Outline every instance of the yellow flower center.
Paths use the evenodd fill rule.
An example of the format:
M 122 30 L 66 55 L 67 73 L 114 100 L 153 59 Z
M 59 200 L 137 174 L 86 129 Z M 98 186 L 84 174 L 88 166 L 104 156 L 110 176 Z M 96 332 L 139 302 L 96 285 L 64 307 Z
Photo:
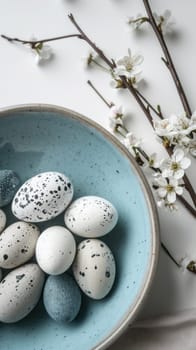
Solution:
M 172 185 L 168 184 L 166 187 L 167 192 L 170 193 L 168 192 L 173 192 L 174 191 L 174 187 Z
M 126 69 L 127 71 L 131 71 L 133 68 L 133 64 L 131 62 L 127 62 L 126 65 Z
M 178 163 L 174 162 L 173 162 L 171 166 L 171 169 L 175 171 L 177 171 L 180 167 Z

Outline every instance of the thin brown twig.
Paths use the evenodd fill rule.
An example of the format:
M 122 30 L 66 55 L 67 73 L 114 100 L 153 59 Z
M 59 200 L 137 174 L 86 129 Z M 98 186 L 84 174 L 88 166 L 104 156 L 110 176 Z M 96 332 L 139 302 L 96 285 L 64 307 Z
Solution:
M 135 90 L 137 93 L 141 98 L 154 113 L 160 118 L 162 118 L 162 116 L 158 110 L 157 111 L 155 107 L 153 107 L 153 106 L 145 97 L 139 90 L 135 88 Z
M 183 177 L 183 179 L 185 186 L 188 190 L 193 202 L 196 208 L 196 194 L 189 179 L 186 174 Z
M 103 60 L 104 61 L 108 64 L 108 66 L 112 69 L 114 68 L 114 64 L 113 61 L 109 60 L 104 54 L 102 50 L 99 49 L 88 37 L 83 31 L 77 23 L 74 18 L 73 14 L 69 14 L 68 16 L 71 21 L 78 30 L 80 33 L 82 37 L 97 53 Z
M 103 96 L 95 87 L 89 79 L 87 82 L 89 86 L 93 89 L 100 98 L 100 100 L 101 98 L 103 102 L 110 108 L 112 107 L 113 103 L 109 103 Z
M 172 256 L 170 252 L 163 242 L 161 242 L 161 246 L 165 252 L 175 264 L 179 269 L 181 267 L 180 263 L 178 263 L 176 259 Z
M 120 78 L 122 81 L 124 85 L 131 93 L 134 97 L 141 108 L 146 116 L 151 125 L 152 127 L 153 125 L 153 119 L 150 112 L 144 104 L 137 92 L 133 85 L 128 82 L 125 76 L 120 76 Z
M 148 0 L 143 0 L 144 5 L 149 18 L 149 22 L 160 44 L 162 49 L 165 56 L 166 57 L 162 59 L 166 65 L 169 70 L 171 74 L 181 101 L 187 116 L 188 117 L 190 118 L 192 114 L 190 106 L 181 82 L 177 72 L 174 65 L 173 61 L 167 46 L 163 35 L 160 28 L 157 25 L 155 20 Z
M 60 40 L 70 38 L 76 37 L 80 39 L 84 39 L 83 38 L 80 34 L 74 34 L 66 35 L 50 38 L 43 39 L 39 40 L 25 40 L 8 36 L 3 34 L 0 36 L 4 39 L 8 40 L 10 42 L 16 42 L 20 43 L 24 45 L 31 45 L 33 49 L 37 44 L 42 44 L 47 42 Z
M 182 203 L 190 212 L 195 218 L 196 216 L 196 211 L 189 203 L 183 196 L 179 196 L 178 194 L 178 198 Z

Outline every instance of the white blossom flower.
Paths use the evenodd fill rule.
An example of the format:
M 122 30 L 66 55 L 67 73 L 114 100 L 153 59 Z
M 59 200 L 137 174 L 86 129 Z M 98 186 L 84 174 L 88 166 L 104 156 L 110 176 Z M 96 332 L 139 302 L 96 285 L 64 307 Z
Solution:
M 180 185 L 179 184 L 177 179 L 173 178 L 166 179 L 160 175 L 161 176 L 157 176 L 154 180 L 154 185 L 158 195 L 160 201 L 166 206 L 175 203 L 176 199 L 176 194 L 181 195 L 182 195 L 183 191 L 183 187 Z
M 154 122 L 155 133 L 159 136 L 163 138 L 163 143 L 169 145 L 180 146 L 185 153 L 190 152 L 195 157 L 196 153 L 195 147 L 196 149 L 195 141 L 193 138 L 193 134 L 196 130 L 196 113 L 195 111 L 189 120 L 185 114 L 179 115 L 172 115 L 168 118 L 160 120 Z
M 118 117 L 119 118 L 109 117 L 109 126 L 112 132 L 115 133 L 118 129 L 118 127 L 122 127 L 123 128 L 124 126 L 122 118 Z
M 100 61 L 100 57 L 92 51 L 90 51 L 92 50 L 88 51 L 87 55 L 83 56 L 81 60 L 82 60 L 83 66 L 85 69 L 91 67 L 93 65 L 95 65 L 102 69 L 106 71 L 108 71 L 108 69 L 102 65 L 99 61 Z
M 171 115 L 169 119 L 170 119 L 170 121 L 173 125 L 173 129 L 180 135 L 189 135 L 192 131 L 196 131 L 196 116 L 194 113 L 189 120 L 184 114 L 182 115 L 177 116 L 175 115 Z
M 135 17 L 132 16 L 127 18 L 127 23 L 132 30 L 136 30 L 139 29 L 144 22 L 144 16 L 141 14 L 139 14 Z
M 165 159 L 162 161 L 160 167 L 162 171 L 162 175 L 164 178 L 173 177 L 176 179 L 179 179 L 183 177 L 186 169 L 190 166 L 191 162 L 191 161 L 187 156 L 186 158 L 183 150 L 179 148 L 180 149 L 176 149 L 171 157 L 172 158 Z
M 166 119 L 159 120 L 155 120 L 154 123 L 154 128 L 157 135 L 161 137 L 170 137 L 176 135 L 177 133 L 178 132 L 174 131 L 173 119 L 171 118 L 164 118 Z
M 123 110 L 122 106 L 117 106 L 112 104 L 110 108 L 109 119 L 109 126 L 112 131 L 112 132 L 116 132 L 118 128 L 119 127 L 124 128 L 123 118 L 124 118 Z
M 88 51 L 87 55 L 82 57 L 82 60 L 84 68 L 88 68 L 92 63 L 94 59 L 95 59 L 94 54 L 92 51 Z
M 189 147 L 190 154 L 194 157 L 196 157 L 196 140 L 194 139 L 195 140 L 190 140 Z
M 33 51 L 35 55 L 35 61 L 37 64 L 41 64 L 46 61 L 48 61 L 52 58 L 53 54 L 52 48 L 48 45 L 41 45 L 43 46 L 39 49 L 40 48 L 33 49 Z
M 132 55 L 131 51 L 132 50 L 128 49 L 128 56 L 125 56 L 117 60 L 116 64 L 116 68 L 113 69 L 113 73 L 114 77 L 118 78 L 120 75 L 125 76 L 129 79 L 137 78 L 138 76 L 141 72 L 140 64 L 143 62 L 143 56 L 142 56 L 138 54 Z
M 178 205 L 177 207 L 176 203 L 170 203 L 165 199 L 159 199 L 161 200 L 157 200 L 157 202 L 156 202 L 158 207 L 161 208 L 166 207 L 164 208 L 169 208 L 170 211 L 177 211 L 178 209 Z
M 113 88 L 117 89 L 118 88 L 122 88 L 123 87 L 123 83 L 122 83 L 121 79 L 115 78 L 112 73 L 112 80 L 110 82 L 110 86 Z
M 111 87 L 116 89 L 120 88 L 124 88 L 124 86 L 122 80 L 117 77 L 114 77 L 113 73 L 112 76 L 112 80 L 110 81 L 110 85 Z M 138 87 L 138 83 L 142 80 L 140 76 L 141 75 L 139 75 L 128 79 L 129 83 L 130 83 L 135 87 L 137 88 Z
M 113 119 L 114 117 L 114 119 L 118 118 L 122 118 L 123 116 L 123 110 L 122 106 L 120 106 L 112 105 L 110 108 L 110 112 L 109 117 Z
M 139 147 L 140 146 L 142 141 L 135 136 L 133 132 L 128 132 L 130 133 L 127 133 L 125 137 L 124 142 L 123 142 L 126 147 L 131 153 L 133 152 L 133 148 L 135 147 Z
M 153 13 L 153 15 L 157 25 L 158 25 L 161 30 L 162 34 L 169 34 L 173 31 L 173 27 L 175 23 L 176 22 L 172 19 L 171 18 L 172 15 L 170 10 L 165 10 L 163 14 L 161 15 L 157 15 L 157 13 Z
M 149 157 L 148 165 L 151 167 L 155 168 L 156 169 L 160 167 L 160 161 L 159 161 L 157 153 L 152 153 Z
M 189 256 L 187 255 L 186 255 L 182 258 L 181 258 L 179 262 L 180 266 L 180 267 L 182 271 L 183 272 L 187 271 L 187 267 L 191 260 Z
M 53 56 L 53 52 L 51 46 L 48 45 L 44 43 L 39 43 L 38 41 L 33 47 L 31 43 L 29 46 L 29 47 L 35 58 L 36 65 L 37 64 L 41 64 L 45 62 L 45 61 L 49 61 L 52 57 Z M 36 41 L 38 40 L 34 37 L 31 37 L 30 41 Z
M 189 137 L 185 135 L 176 135 L 178 136 L 174 136 L 171 140 L 170 138 L 170 144 L 174 146 L 174 150 L 180 147 L 184 152 L 186 154 L 190 151 L 190 147 L 191 141 L 190 137 Z

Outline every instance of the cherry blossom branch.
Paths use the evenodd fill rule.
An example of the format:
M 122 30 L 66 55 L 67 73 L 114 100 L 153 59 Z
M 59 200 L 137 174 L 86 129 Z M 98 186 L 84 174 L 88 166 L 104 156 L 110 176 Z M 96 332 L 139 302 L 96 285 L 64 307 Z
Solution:
M 140 157 L 139 154 L 148 162 L 148 165 L 150 162 L 150 158 L 146 152 L 145 153 L 144 149 L 138 146 L 136 146 L 132 148 L 135 152 L 136 160 L 139 164 L 139 165 L 143 165 L 144 163 Z M 111 102 L 109 103 L 98 90 L 90 80 L 86 81 L 89 85 L 99 97 L 107 106 L 109 108 L 110 108 L 115 105 Z M 196 210 L 187 202 L 185 198 L 177 194 L 178 199 L 182 202 L 182 203 L 190 212 L 195 218 L 196 216 Z M 121 136 L 125 137 L 125 134 L 121 132 L 122 128 L 122 126 L 117 124 L 116 130 Z M 156 170 L 153 166 L 149 165 L 149 167 L 155 172 L 161 173 L 161 169 L 160 168 L 156 168 Z M 128 133 L 128 131 L 124 126 L 124 129 L 125 133 Z
M 184 109 L 186 113 L 187 117 L 191 117 L 192 113 L 186 95 L 179 77 L 174 65 L 173 61 L 167 46 L 163 35 L 161 31 L 161 28 L 157 25 L 155 20 L 148 0 L 143 0 L 144 5 L 149 18 L 149 22 L 160 44 L 164 54 L 165 58 L 162 58 L 166 66 L 169 70 L 170 72 L 174 82 Z
M 178 198 L 187 209 L 191 212 L 194 217 L 196 217 L 196 211 L 186 200 L 183 196 L 177 195 Z M 144 150 L 139 147 L 137 148 L 140 154 L 148 161 L 149 161 L 149 157 L 144 151 Z M 192 187 L 186 175 L 184 175 L 183 180 L 186 179 L 187 183 L 186 182 L 186 187 L 188 187 L 190 191 L 191 188 L 192 190 Z M 159 168 L 155 169 L 151 166 L 150 168 L 155 171 L 157 171 L 161 172 Z M 194 202 L 195 200 L 195 195 L 193 192 L 191 197 L 193 198 Z M 189 187 L 190 185 L 190 189 Z
M 81 34 L 83 38 L 92 48 L 108 66 L 113 70 L 116 66 L 114 60 L 110 60 L 105 56 L 104 52 L 97 47 L 96 44 L 91 41 L 78 24 L 72 14 L 68 16 L 71 21 L 78 30 L 80 34 Z M 148 120 L 153 127 L 153 120 L 152 116 L 148 107 L 149 103 L 148 102 L 147 108 L 138 94 L 137 91 L 133 85 L 128 82 L 126 77 L 124 76 L 120 76 L 120 78 L 123 84 L 131 93 L 143 111 Z M 196 195 L 192 186 L 189 181 L 187 182 L 186 180 L 186 188 L 188 192 L 189 192 L 194 204 L 196 203 Z M 189 211 L 190 207 L 189 203 L 184 199 L 183 202 L 184 206 L 186 202 L 189 204 L 186 207 Z M 191 211 L 194 216 L 196 212 L 196 210 L 195 209 L 191 207 L 192 209 Z M 169 151 L 166 147 L 166 149 L 169 154 Z
M 52 41 L 75 37 L 83 40 L 87 42 L 90 46 L 106 64 L 110 68 L 111 72 L 116 68 L 116 62 L 112 59 L 108 59 L 102 50 L 99 49 L 89 38 L 80 27 L 71 13 L 68 17 L 79 32 L 79 34 L 73 34 L 56 37 L 46 39 L 38 40 L 24 40 L 16 38 L 12 38 L 2 34 L 2 38 L 3 38 L 11 42 L 17 42 L 21 43 L 25 45 L 31 45 L 32 49 L 36 50 L 41 48 L 39 46 L 47 42 Z M 124 75 L 120 75 L 119 77 L 123 86 L 126 87 L 133 96 L 141 108 L 151 125 L 153 126 L 153 118 L 150 111 L 152 111 L 158 116 L 162 119 L 163 118 L 162 113 L 160 107 L 156 110 L 151 103 L 149 103 L 147 99 L 142 95 Z M 186 188 L 190 195 L 192 199 L 194 204 L 196 205 L 196 197 L 195 193 L 187 176 L 185 176 L 184 182 Z M 190 207 L 193 209 L 192 214 L 194 210 L 190 205 L 186 205 L 186 201 L 187 200 L 183 199 L 183 203 L 190 211 Z M 165 147 L 170 156 L 173 148 Z

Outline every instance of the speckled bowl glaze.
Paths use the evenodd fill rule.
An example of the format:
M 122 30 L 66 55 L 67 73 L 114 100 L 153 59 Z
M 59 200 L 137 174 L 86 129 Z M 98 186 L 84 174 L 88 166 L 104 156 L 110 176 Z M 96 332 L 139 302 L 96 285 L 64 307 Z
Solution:
M 40 172 L 49 171 L 57 171 L 65 173 L 73 182 L 75 189 L 74 198 L 86 195 L 94 195 L 103 197 L 112 202 L 119 212 L 119 220 L 116 228 L 103 239 L 113 251 L 117 265 L 117 277 L 113 289 L 105 299 L 96 301 L 83 296 L 82 309 L 77 319 L 68 325 L 56 323 L 49 318 L 45 312 L 41 301 L 35 310 L 22 321 L 15 324 L 0 324 L 0 348 L 4 350 L 81 350 L 104 349 L 117 339 L 136 316 L 147 294 L 153 278 L 157 261 L 159 243 L 157 214 L 151 192 L 141 171 L 126 149 L 112 136 L 97 124 L 74 112 L 63 108 L 47 105 L 28 105 L 15 107 L 0 111 L 0 168 L 12 169 L 19 174 L 22 182 Z M 40 224 L 41 229 L 53 224 L 63 224 L 63 214 L 49 223 Z M 10 212 L 10 207 L 7 207 L 8 223 L 13 223 L 14 219 Z

